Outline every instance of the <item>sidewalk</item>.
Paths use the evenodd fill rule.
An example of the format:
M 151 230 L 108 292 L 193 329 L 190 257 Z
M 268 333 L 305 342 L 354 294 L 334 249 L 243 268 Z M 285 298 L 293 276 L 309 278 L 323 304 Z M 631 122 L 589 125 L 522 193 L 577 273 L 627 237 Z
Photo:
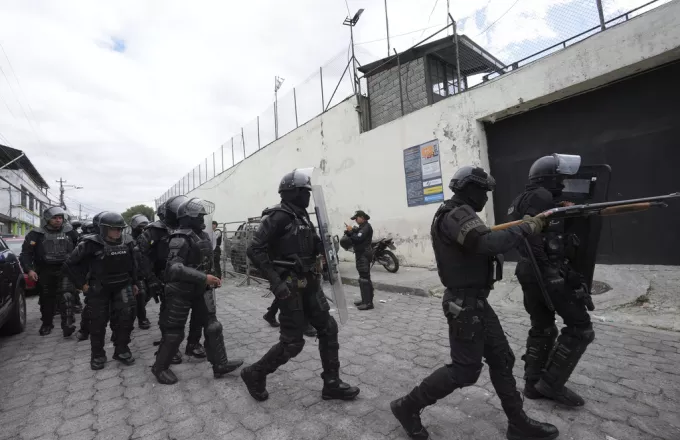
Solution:
M 635 325 L 643 325 L 666 330 L 680 331 L 680 294 L 680 267 L 669 266 L 617 265 L 597 265 L 594 280 L 604 284 L 609 290 L 592 296 L 596 308 L 591 314 L 594 321 L 623 323 Z M 444 292 L 437 271 L 424 268 L 402 266 L 396 274 L 388 273 L 382 266 L 375 265 L 370 273 L 375 289 L 408 295 L 441 297 Z M 489 300 L 495 305 L 519 309 L 523 309 L 522 291 L 514 275 L 515 263 L 507 262 L 504 267 L 503 281 L 497 282 Z M 344 284 L 358 286 L 358 274 L 353 262 L 341 262 L 340 268 Z

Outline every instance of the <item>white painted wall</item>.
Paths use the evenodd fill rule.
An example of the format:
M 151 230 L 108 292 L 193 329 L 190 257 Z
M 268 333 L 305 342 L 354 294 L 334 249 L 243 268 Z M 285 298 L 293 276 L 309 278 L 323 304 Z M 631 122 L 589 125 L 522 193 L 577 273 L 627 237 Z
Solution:
M 188 194 L 216 202 L 214 218 L 220 222 L 235 221 L 260 214 L 263 208 L 278 202 L 277 188 L 281 177 L 295 168 L 317 166 L 324 170 L 321 179 L 335 232 L 341 234 L 343 222 L 347 222 L 355 210 L 361 208 L 369 213 L 377 237 L 394 236 L 403 265 L 431 266 L 433 261 L 429 232 L 432 217 L 438 205 L 407 208 L 402 150 L 435 138 L 439 139 L 444 180 L 448 181 L 459 166 L 471 164 L 488 168 L 487 146 L 482 122 L 522 111 L 591 89 L 680 57 L 680 1 L 675 1 L 480 86 L 460 95 L 452 97 L 367 132 L 360 134 L 355 99 L 351 98 L 282 138 Z M 493 208 L 490 203 L 484 215 L 493 224 Z M 445 194 L 449 198 L 452 194 L 446 187 Z
M 0 176 L 6 180 L 0 182 L 0 213 L 12 217 L 15 221 L 22 222 L 35 226 L 40 226 L 40 201 L 46 204 L 49 204 L 49 199 L 33 182 L 26 172 L 19 170 L 9 170 L 5 169 L 0 171 Z M 25 187 L 29 193 L 33 195 L 35 199 L 33 213 L 29 209 L 29 203 L 26 199 L 26 207 L 21 207 L 21 186 Z M 10 199 L 12 208 L 10 211 Z M 6 182 L 9 181 L 11 185 Z

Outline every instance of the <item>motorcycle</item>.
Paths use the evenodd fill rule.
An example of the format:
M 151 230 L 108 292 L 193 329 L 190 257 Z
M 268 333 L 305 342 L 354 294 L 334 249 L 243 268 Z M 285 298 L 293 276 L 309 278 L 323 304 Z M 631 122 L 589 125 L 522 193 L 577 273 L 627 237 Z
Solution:
M 396 248 L 391 238 L 384 238 L 376 241 L 373 241 L 371 245 L 373 257 L 371 263 L 371 268 L 377 262 L 383 266 L 389 273 L 396 273 L 399 269 L 399 260 L 393 252 Z M 354 252 L 353 245 L 349 237 L 345 235 L 339 242 L 341 247 L 347 251 Z

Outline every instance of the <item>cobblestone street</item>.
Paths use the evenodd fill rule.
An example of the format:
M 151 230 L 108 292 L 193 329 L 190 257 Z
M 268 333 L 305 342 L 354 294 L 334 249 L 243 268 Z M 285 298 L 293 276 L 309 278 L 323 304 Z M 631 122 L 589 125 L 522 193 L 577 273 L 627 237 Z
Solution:
M 269 400 L 260 404 L 250 397 L 237 371 L 215 381 L 209 364 L 184 357 L 184 363 L 172 367 L 181 381 L 175 386 L 158 385 L 150 370 L 156 348 L 151 344 L 158 336 L 156 303 L 149 302 L 151 330 L 134 329 L 131 347 L 138 362 L 126 368 L 111 359 L 113 347 L 107 344 L 108 363 L 103 371 L 91 371 L 89 343 L 61 337 L 57 316 L 55 332 L 45 338 L 38 335 L 39 321 L 37 297 L 28 298 L 28 329 L 21 335 L 0 339 L 0 439 L 58 439 L 67 440 L 114 439 L 257 439 L 347 440 L 402 439 L 408 438 L 389 411 L 389 402 L 408 391 L 435 368 L 448 361 L 448 338 L 439 299 L 376 292 L 376 309 L 365 313 L 350 308 L 350 321 L 340 329 L 342 379 L 361 388 L 360 396 L 354 402 L 322 401 L 321 366 L 315 340 L 309 337 L 302 353 L 268 378 Z M 680 440 L 680 334 L 596 323 L 596 338 L 572 378 L 573 388 L 587 399 L 586 407 L 576 410 L 561 409 L 548 401 L 525 401 L 527 412 L 535 418 L 555 424 L 560 430 L 560 439 L 589 440 Z M 505 439 L 506 421 L 485 369 L 477 385 L 459 390 L 423 412 L 423 421 L 434 439 Z M 231 281 L 218 291 L 219 317 L 223 325 L 229 356 L 245 358 L 246 365 L 259 359 L 277 339 L 279 333 L 261 318 L 272 298 L 263 298 L 264 288 L 238 287 Z M 528 323 L 524 313 L 515 309 L 497 309 L 517 359 L 515 371 L 520 389 L 523 385 L 521 357 Z M 358 289 L 346 286 L 350 305 Z

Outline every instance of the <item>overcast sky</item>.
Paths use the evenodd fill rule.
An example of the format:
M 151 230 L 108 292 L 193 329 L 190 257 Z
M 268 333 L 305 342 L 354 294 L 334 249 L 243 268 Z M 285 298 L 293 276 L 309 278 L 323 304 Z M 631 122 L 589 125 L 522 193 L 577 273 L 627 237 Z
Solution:
M 348 28 L 341 25 L 349 10 L 366 9 L 354 31 L 358 57 L 363 64 L 387 56 L 384 0 L 309 0 L 193 1 L 1 0 L 0 5 L 0 120 L 0 142 L 24 151 L 50 185 L 52 194 L 58 194 L 58 177 L 84 188 L 66 190 L 68 208 L 77 212 L 79 202 L 90 215 L 104 209 L 121 211 L 139 202 L 149 204 L 206 157 L 272 103 L 274 75 L 285 78 L 281 95 L 302 82 L 335 56 L 341 71 L 349 42 Z M 594 0 L 450 0 L 450 10 L 464 33 L 508 63 L 592 26 L 597 18 Z M 392 47 L 402 51 L 446 23 L 447 0 L 387 0 Z M 607 19 L 643 4 L 646 0 L 603 0 Z

